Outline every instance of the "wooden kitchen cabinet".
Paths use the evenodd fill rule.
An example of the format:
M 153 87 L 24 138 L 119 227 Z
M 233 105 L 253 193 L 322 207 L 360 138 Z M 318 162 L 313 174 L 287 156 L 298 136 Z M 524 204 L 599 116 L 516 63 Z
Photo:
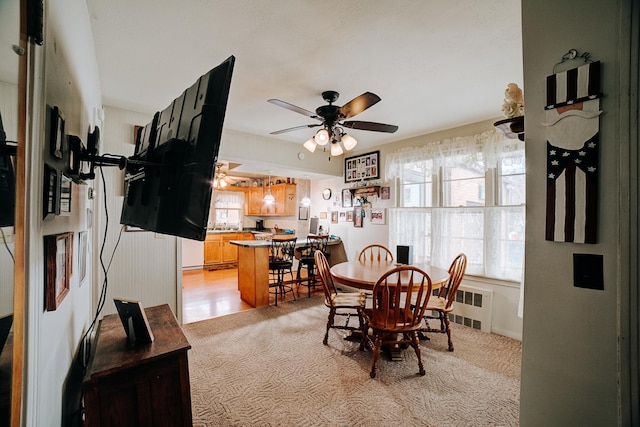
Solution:
M 145 310 L 155 340 L 151 343 L 130 347 L 122 324 L 117 314 L 107 315 L 99 323 L 94 353 L 83 382 L 85 409 L 85 425 L 94 427 L 115 426 L 192 426 L 191 398 L 187 352 L 191 347 L 169 306 L 165 304 L 149 308 Z
M 224 232 L 222 233 L 212 233 L 208 234 L 204 243 L 204 262 L 205 268 L 212 269 L 216 269 L 229 268 L 237 266 L 238 256 L 238 251 L 237 246 L 231 244 L 230 241 L 235 240 L 253 240 L 253 235 L 249 232 Z
M 262 214 L 263 196 L 264 198 L 263 191 L 263 187 L 250 187 L 248 194 L 248 207 L 247 214 L 249 215 L 258 216 Z
M 296 184 L 275 184 L 270 187 L 271 194 L 274 196 L 275 202 L 270 204 L 264 203 L 264 195 L 266 195 L 269 187 L 253 187 L 248 190 L 248 198 L 246 214 L 254 216 L 294 216 L 297 214 L 296 209 Z
M 222 241 L 220 235 L 207 235 L 206 239 L 204 243 L 204 264 L 207 265 L 221 263 L 223 258 L 222 255 Z
M 222 234 L 222 262 L 237 262 L 238 258 L 238 248 L 230 243 L 231 240 L 243 240 L 242 238 L 243 234 Z

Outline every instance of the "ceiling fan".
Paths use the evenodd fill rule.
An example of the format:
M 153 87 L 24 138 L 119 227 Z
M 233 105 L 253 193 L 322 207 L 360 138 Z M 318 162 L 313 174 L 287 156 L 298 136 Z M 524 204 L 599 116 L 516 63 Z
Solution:
M 232 170 L 232 164 L 221 162 L 216 163 L 216 167 L 214 175 L 213 188 L 218 190 L 222 190 L 228 185 L 232 185 L 240 181 L 246 180 L 246 177 L 236 176 L 230 176 L 228 173 L 231 168 Z
M 319 107 L 313 112 L 278 99 L 269 99 L 268 102 L 320 121 L 319 123 L 297 126 L 269 133 L 274 135 L 297 130 L 322 126 L 322 129 L 318 130 L 314 136 L 304 143 L 304 147 L 313 153 L 317 145 L 323 146 L 331 142 L 331 155 L 337 156 L 343 153 L 342 144 L 346 150 L 352 150 L 358 142 L 353 137 L 344 132 L 344 128 L 391 133 L 397 132 L 398 126 L 380 123 L 364 121 L 344 121 L 364 111 L 379 102 L 381 98 L 370 92 L 366 92 L 350 101 L 343 106 L 333 105 L 339 97 L 339 93 L 335 91 L 324 91 L 321 96 L 328 104 Z

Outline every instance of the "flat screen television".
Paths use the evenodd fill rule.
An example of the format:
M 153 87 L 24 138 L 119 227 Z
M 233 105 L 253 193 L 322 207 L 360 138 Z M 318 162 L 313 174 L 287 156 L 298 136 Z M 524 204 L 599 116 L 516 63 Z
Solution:
M 202 76 L 162 111 L 156 113 L 150 123 L 138 130 L 134 155 L 128 158 L 125 179 L 125 195 L 120 224 L 132 226 L 146 230 L 201 241 L 205 241 L 212 190 L 212 181 L 217 161 L 235 57 L 231 57 Z
M 2 118 L 0 113 L 0 227 L 10 226 L 14 226 L 15 202 L 15 175 L 12 157 L 15 154 L 16 146 L 10 146 L 6 139 L 6 134 L 3 127 Z

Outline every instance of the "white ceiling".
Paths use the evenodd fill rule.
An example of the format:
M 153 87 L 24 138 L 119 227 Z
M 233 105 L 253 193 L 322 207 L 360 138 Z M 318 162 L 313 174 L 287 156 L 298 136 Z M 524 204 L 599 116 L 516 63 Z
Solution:
M 500 117 L 505 88 L 510 81 L 522 86 L 522 68 L 520 0 L 265 0 L 87 0 L 92 25 L 104 101 L 105 105 L 151 113 L 163 109 L 196 79 L 231 55 L 237 57 L 225 122 L 226 129 L 273 138 L 301 145 L 317 129 L 308 129 L 271 136 L 271 131 L 318 122 L 302 115 L 268 103 L 268 98 L 277 98 L 311 111 L 324 103 L 320 92 L 336 89 L 341 95 L 335 105 L 342 105 L 368 90 L 379 95 L 383 100 L 352 119 L 399 125 L 399 130 L 393 134 L 356 130 L 348 130 L 359 142 L 357 150 L 444 129 Z

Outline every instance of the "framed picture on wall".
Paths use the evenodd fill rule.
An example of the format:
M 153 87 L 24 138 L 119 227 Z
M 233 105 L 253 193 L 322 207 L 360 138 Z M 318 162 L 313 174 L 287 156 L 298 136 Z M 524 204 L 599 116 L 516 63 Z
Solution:
M 347 183 L 361 181 L 371 180 L 380 178 L 379 161 L 379 151 L 372 152 L 356 156 L 345 158 L 345 165 L 344 169 L 345 173 L 345 182 Z
M 65 216 L 69 216 L 71 213 L 72 191 L 72 179 L 61 173 L 60 186 L 60 215 Z
M 346 212 L 346 221 L 349 222 L 353 222 L 354 216 L 354 211 L 352 210 Z
M 44 165 L 43 190 L 43 219 L 60 214 L 60 175 L 58 171 L 47 164 Z
M 386 200 L 390 199 L 390 187 L 386 186 L 380 188 L 380 197 L 381 199 Z
M 65 121 L 64 116 L 58 106 L 54 106 L 51 110 L 51 118 L 50 141 L 49 140 L 50 148 L 50 153 L 55 157 L 61 159 L 63 158 L 63 145 L 65 133 Z
M 45 274 L 45 309 L 52 312 L 58 308 L 70 289 L 70 278 L 72 274 L 73 250 L 73 231 L 59 234 L 44 236 Z
M 300 208 L 299 206 L 299 220 L 308 220 L 309 218 L 309 207 L 305 206 L 301 206 Z
M 338 223 L 338 211 L 331 211 L 331 223 Z
M 354 218 L 354 227 L 363 227 L 363 214 L 364 212 L 362 207 L 355 207 L 353 212 Z
M 343 189 L 342 192 L 342 207 L 343 207 L 347 208 L 352 207 L 352 194 L 350 190 L 351 189 Z
M 385 209 L 383 208 L 373 208 L 371 209 L 370 218 L 370 222 L 373 224 L 379 224 L 384 225 L 386 221 L 386 216 Z
M 88 246 L 88 231 L 80 231 L 79 234 L 79 244 L 78 259 L 79 279 L 79 283 L 81 287 L 86 277 L 87 269 L 87 260 L 89 257 L 87 252 L 90 248 Z

